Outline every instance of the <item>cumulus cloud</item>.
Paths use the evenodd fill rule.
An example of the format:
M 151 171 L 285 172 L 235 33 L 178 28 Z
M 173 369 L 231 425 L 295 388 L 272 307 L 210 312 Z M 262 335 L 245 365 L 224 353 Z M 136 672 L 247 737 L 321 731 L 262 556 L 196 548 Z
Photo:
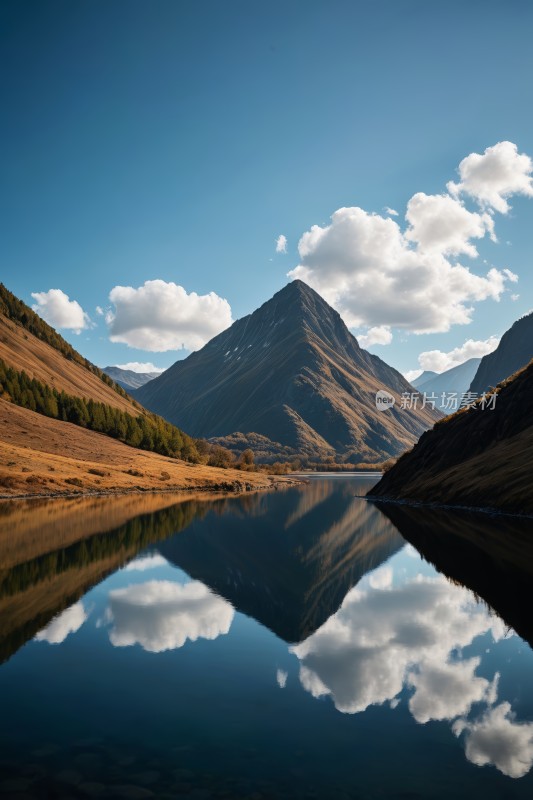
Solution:
M 153 372 L 162 373 L 166 369 L 159 367 L 155 366 L 152 362 L 140 362 L 135 361 L 131 362 L 128 362 L 124 364 L 120 364 L 116 365 L 118 368 L 131 371 L 138 373 L 149 373 Z
M 460 179 L 458 183 L 450 182 L 447 187 L 451 194 L 458 196 L 462 193 L 469 195 L 485 207 L 491 208 L 505 215 L 509 210 L 508 198 L 514 195 L 533 197 L 533 162 L 527 154 L 519 154 L 516 144 L 504 140 L 485 150 L 483 154 L 473 153 L 462 160 L 458 170 Z
M 478 358 L 494 351 L 497 347 L 499 343 L 500 339 L 494 335 L 485 340 L 478 340 L 468 339 L 460 346 L 448 352 L 444 352 L 439 350 L 427 351 L 421 353 L 418 359 L 420 366 L 423 370 L 428 370 L 440 373 L 459 365 L 472 358 Z
M 504 702 L 493 708 L 489 708 L 479 720 L 468 722 L 463 719 L 459 720 L 454 724 L 453 729 L 456 735 L 466 732 L 465 753 L 469 761 L 479 766 L 492 764 L 504 774 L 512 778 L 520 778 L 527 774 L 533 765 L 533 723 L 520 723 L 515 721 L 509 703 Z
M 187 640 L 194 641 L 200 638 L 213 640 L 229 631 L 234 615 L 233 607 L 229 603 L 213 594 L 204 584 L 194 581 L 183 585 L 169 581 L 151 581 L 111 591 L 109 595 L 109 611 L 114 624 L 109 637 L 113 645 L 120 647 L 138 644 L 146 651 L 156 653 L 182 647 Z
M 359 207 L 341 208 L 334 212 L 329 225 L 315 225 L 301 236 L 298 246 L 300 263 L 289 273 L 289 277 L 305 281 L 325 297 L 341 314 L 350 327 L 364 327 L 372 330 L 397 328 L 417 333 L 447 332 L 453 325 L 471 323 L 475 303 L 489 299 L 499 301 L 509 282 L 517 279 L 510 271 L 493 267 L 484 274 L 477 274 L 460 262 L 459 257 L 477 258 L 478 252 L 475 242 L 488 236 L 496 242 L 493 213 L 507 209 L 495 196 L 506 197 L 518 193 L 529 195 L 531 179 L 505 178 L 485 167 L 482 173 L 491 177 L 493 204 L 489 203 L 470 167 L 460 165 L 461 184 L 449 184 L 449 193 L 430 195 L 418 191 L 408 202 L 405 227 L 391 217 L 368 212 Z M 531 168 L 528 156 L 518 156 L 515 149 L 514 174 Z M 461 195 L 475 199 L 482 207 L 477 211 L 468 210 Z
M 55 328 L 72 330 L 76 334 L 91 326 L 91 321 L 88 315 L 77 301 L 69 299 L 69 296 L 60 289 L 51 289 L 46 292 L 33 292 L 31 295 L 36 302 L 32 307 L 34 311 L 40 315 L 43 319 Z
M 276 242 L 276 253 L 287 253 L 287 239 L 285 235 L 282 234 L 277 237 Z
M 60 644 L 66 639 L 69 634 L 74 633 L 80 629 L 88 617 L 83 605 L 81 602 L 77 602 L 54 618 L 50 623 L 35 636 L 36 641 L 45 641 L 51 644 Z
M 477 636 L 490 632 L 496 641 L 505 635 L 503 623 L 474 602 L 469 592 L 446 581 L 443 577 L 426 578 L 419 577 L 399 587 L 392 587 L 385 580 L 383 588 L 353 589 L 347 595 L 339 611 L 305 641 L 290 649 L 300 660 L 300 680 L 303 687 L 315 697 L 330 696 L 336 708 L 343 713 L 359 713 L 374 704 L 382 704 L 395 699 L 405 685 L 415 685 L 411 710 L 420 720 L 452 718 L 458 714 L 466 714 L 475 699 L 492 698 L 492 686 L 485 678 L 477 678 L 473 689 L 471 679 L 475 665 L 473 659 L 463 668 L 455 666 L 460 660 L 452 658 L 452 653 L 471 644 Z M 435 694 L 437 664 L 445 665 L 438 690 Z
M 357 338 L 361 347 L 366 348 L 376 344 L 387 345 L 392 342 L 392 333 L 389 327 L 383 326 L 377 326 L 369 329 L 366 334 L 360 335 Z
M 111 290 L 109 297 L 115 308 L 105 316 L 109 325 L 111 341 L 123 343 L 139 349 L 155 352 L 184 349 L 197 350 L 213 337 L 231 325 L 232 321 L 230 303 L 213 292 L 206 295 L 199 295 L 194 292 L 188 293 L 182 286 L 158 279 L 147 281 L 139 288 L 116 286 Z
M 384 566 L 374 571 L 369 575 L 368 580 L 370 587 L 374 589 L 382 589 L 391 587 L 393 580 L 393 569 L 389 566 Z

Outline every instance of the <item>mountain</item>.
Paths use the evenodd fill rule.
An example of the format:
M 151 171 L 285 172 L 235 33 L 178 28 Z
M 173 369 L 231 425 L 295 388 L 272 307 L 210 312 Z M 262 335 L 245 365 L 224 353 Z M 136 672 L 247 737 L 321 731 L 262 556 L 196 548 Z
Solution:
M 404 454 L 369 493 L 371 497 L 417 501 L 427 503 L 492 508 L 518 513 L 533 514 L 533 484 L 531 480 L 531 454 L 533 447 L 533 362 L 502 384 L 495 394 L 494 408 L 482 407 L 481 401 L 437 423 L 432 430 L 425 433 L 411 451 Z
M 296 280 L 286 286 L 252 314 L 239 320 L 197 352 L 176 363 L 161 375 L 135 392 L 135 396 L 147 407 L 199 437 L 228 437 L 235 433 L 260 435 L 299 455 L 318 458 L 332 456 L 375 462 L 397 455 L 412 444 L 439 416 L 430 410 L 404 410 L 399 407 L 400 395 L 414 391 L 401 374 L 380 359 L 361 348 L 340 317 L 318 294 L 303 282 Z M 398 401 L 393 409 L 378 412 L 375 400 L 376 392 L 381 389 L 391 392 Z
M 411 380 L 411 385 L 416 388 L 420 386 L 431 379 L 438 377 L 439 373 L 434 371 L 426 370 L 422 374 L 412 381 Z
M 139 388 L 154 378 L 160 376 L 159 372 L 138 373 L 132 370 L 126 370 L 116 366 L 107 366 L 102 369 L 103 372 L 113 379 L 116 383 L 127 391 Z
M 481 360 L 480 358 L 472 358 L 459 365 L 441 373 L 426 372 L 412 383 L 418 391 L 427 395 L 433 394 L 437 396 L 436 406 L 443 411 L 449 413 L 446 403 L 446 399 L 451 394 L 455 394 L 458 402 L 457 406 L 460 404 L 461 396 L 468 391 Z M 421 380 L 425 374 L 427 376 L 425 380 Z
M 497 349 L 491 353 L 483 357 L 470 386 L 470 391 L 474 392 L 479 395 L 493 387 L 528 364 L 533 357 L 533 311 L 514 323 L 510 329 L 503 335 Z

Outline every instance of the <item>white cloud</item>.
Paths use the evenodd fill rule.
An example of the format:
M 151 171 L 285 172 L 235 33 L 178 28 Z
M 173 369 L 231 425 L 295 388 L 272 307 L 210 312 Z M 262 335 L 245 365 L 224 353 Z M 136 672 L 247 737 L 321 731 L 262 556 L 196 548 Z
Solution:
M 518 294 L 511 294 L 511 296 L 510 296 L 512 301 L 515 302 L 520 298 L 520 295 Z
M 403 373 L 405 378 L 409 382 L 411 382 L 417 378 L 422 374 L 423 370 L 419 369 L 415 369 L 413 370 L 408 370 L 407 372 Z
M 35 636 L 36 641 L 45 641 L 51 644 L 59 644 L 63 642 L 69 634 L 74 633 L 79 630 L 88 617 L 83 605 L 81 602 L 77 602 L 54 618 L 50 623 Z
M 131 371 L 138 373 L 149 373 L 153 372 L 162 373 L 166 369 L 159 367 L 155 366 L 152 362 L 128 362 L 124 364 L 120 364 L 116 365 L 118 368 Z
M 60 289 L 51 289 L 46 292 L 33 292 L 31 295 L 36 302 L 32 307 L 34 311 L 40 315 L 43 319 L 55 328 L 72 330 L 77 334 L 91 326 L 90 318 L 77 301 L 69 299 L 69 296 Z
M 456 255 L 464 253 L 473 259 L 478 256 L 477 250 L 470 240 L 483 238 L 488 231 L 494 240 L 494 221 L 488 213 L 480 214 L 468 211 L 459 201 L 447 195 L 428 195 L 420 191 L 410 199 L 407 206 L 406 219 L 410 226 L 406 233 L 406 239 L 417 243 L 420 252 L 434 252 L 446 255 Z
M 147 281 L 139 288 L 116 286 L 111 290 L 109 297 L 115 307 L 114 311 L 107 314 L 106 319 L 110 327 L 110 339 L 140 349 L 156 352 L 184 349 L 197 350 L 213 337 L 232 324 L 231 307 L 227 301 L 212 292 L 206 295 L 199 295 L 194 292 L 189 293 L 182 287 L 172 282 L 158 280 Z
M 476 637 L 490 631 L 494 639 L 503 638 L 505 631 L 503 623 L 473 601 L 472 596 L 467 590 L 450 584 L 444 577 L 424 578 L 420 576 L 400 587 L 363 590 L 356 587 L 349 592 L 338 612 L 304 642 L 290 649 L 301 660 L 300 680 L 304 688 L 316 697 L 330 695 L 337 710 L 346 713 L 362 712 L 371 705 L 384 703 L 395 699 L 405 685 L 416 685 L 413 710 L 422 719 L 452 718 L 458 713 L 465 713 L 476 697 L 492 698 L 490 683 L 483 678 L 476 678 L 475 689 L 471 685 L 473 662 L 462 670 L 453 666 L 459 660 L 452 657 L 452 653 L 471 644 Z M 430 671 L 436 664 L 447 665 L 447 678 L 437 696 L 430 696 L 427 689 L 435 683 Z
M 105 313 L 103 308 L 100 306 L 96 306 L 95 310 L 98 316 L 104 316 Z
M 459 365 L 472 358 L 478 358 L 494 351 L 497 347 L 499 343 L 499 338 L 495 336 L 491 336 L 486 340 L 467 340 L 460 346 L 448 352 L 444 352 L 439 350 L 427 351 L 421 353 L 418 359 L 420 366 L 423 370 L 428 370 L 440 373 Z
M 175 582 L 154 580 L 141 584 L 135 584 L 128 587 L 111 591 L 109 595 L 111 619 L 115 622 L 109 636 L 113 645 L 121 647 L 139 644 L 146 651 L 155 653 L 182 647 L 187 640 L 195 641 L 199 638 L 213 640 L 229 631 L 234 615 L 233 607 L 229 603 L 213 594 L 204 584 L 194 581 L 183 585 Z
M 512 778 L 520 778 L 527 774 L 533 765 L 533 723 L 515 723 L 509 703 L 504 702 L 495 707 L 488 709 L 480 719 L 470 723 L 463 719 L 457 721 L 452 728 L 458 737 L 462 732 L 466 732 L 465 751 L 467 759 L 478 766 L 492 764 L 504 774 Z
M 282 234 L 277 237 L 276 242 L 276 253 L 287 253 L 287 239 L 285 235 Z
M 484 274 L 477 274 L 458 260 L 460 256 L 475 258 L 478 254 L 475 241 L 488 236 L 495 242 L 494 218 L 486 209 L 486 201 L 477 189 L 476 195 L 468 169 L 463 169 L 464 185 L 453 186 L 453 194 L 426 195 L 423 191 L 415 194 L 407 204 L 406 225 L 402 227 L 395 219 L 366 211 L 359 207 L 341 208 L 332 214 L 330 225 L 315 225 L 301 236 L 298 246 L 301 263 L 288 273 L 290 278 L 303 280 L 314 288 L 341 313 L 350 328 L 389 329 L 394 327 L 416 333 L 446 332 L 454 325 L 471 323 L 475 303 L 490 299 L 499 301 L 508 283 L 517 279 L 509 270 L 492 267 Z M 516 193 L 529 194 L 528 184 L 518 180 L 498 179 L 495 172 L 491 179 L 505 197 Z M 467 210 L 460 196 L 463 191 L 476 198 L 483 206 L 479 212 Z M 526 156 L 517 156 L 513 170 L 524 169 Z M 500 203 L 498 210 L 506 210 Z
M 390 207 L 386 206 L 385 206 L 383 210 L 389 215 L 392 216 L 398 216 L 398 212 L 394 209 Z
M 284 670 L 278 669 L 276 675 L 276 679 L 277 683 L 280 688 L 285 688 L 288 677 L 288 673 Z
M 357 336 L 357 340 L 361 347 L 366 348 L 376 344 L 387 345 L 391 343 L 393 337 L 390 328 L 383 326 L 377 326 L 369 329 L 366 334 Z
M 155 568 L 163 567 L 168 565 L 168 561 L 162 556 L 156 553 L 151 555 L 137 558 L 130 562 L 124 569 L 127 571 L 144 571 Z
M 483 154 L 473 153 L 462 160 L 459 166 L 460 183 L 449 182 L 447 189 L 456 197 L 463 193 L 469 195 L 484 206 L 505 214 L 510 208 L 507 199 L 515 194 L 533 197 L 533 163 L 530 157 L 525 154 L 519 154 L 516 144 L 505 140 L 485 150 Z

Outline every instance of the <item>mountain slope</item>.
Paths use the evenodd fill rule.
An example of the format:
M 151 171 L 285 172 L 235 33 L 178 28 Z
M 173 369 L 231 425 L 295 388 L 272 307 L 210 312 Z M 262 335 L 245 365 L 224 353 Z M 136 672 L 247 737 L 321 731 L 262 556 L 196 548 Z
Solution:
M 441 373 L 423 373 L 427 376 L 425 380 L 421 381 L 422 376 L 413 383 L 419 392 L 427 395 L 434 394 L 437 396 L 436 406 L 441 410 L 446 411 L 446 396 L 453 394 L 457 395 L 457 406 L 459 406 L 462 394 L 467 392 L 477 370 L 481 360 L 480 358 L 472 358 L 459 365 Z
M 480 403 L 444 419 L 423 435 L 416 446 L 409 452 L 403 455 L 370 492 L 369 496 L 443 504 L 496 508 L 512 512 L 533 514 L 533 485 L 531 481 L 531 454 L 533 447 L 533 360 L 527 367 L 503 383 L 498 392 L 494 409 L 482 409 Z
M 144 385 L 151 380 L 159 376 L 160 372 L 139 373 L 132 370 L 126 370 L 116 366 L 106 366 L 101 370 L 106 374 L 120 386 L 128 392 L 133 389 L 137 389 Z
M 533 357 L 533 312 L 517 320 L 502 337 L 497 349 L 491 353 L 483 357 L 470 387 L 471 391 L 479 395 L 493 387 L 528 364 Z
M 425 383 L 432 379 L 438 377 L 439 373 L 429 370 L 424 371 L 424 372 L 411 382 L 411 385 L 416 388 L 418 388 Z
M 383 412 L 376 411 L 375 396 L 379 389 L 390 391 L 398 401 L 402 392 L 412 392 L 412 388 L 402 375 L 377 357 L 360 348 L 340 317 L 318 294 L 301 281 L 293 281 L 252 314 L 238 321 L 207 344 L 203 349 L 176 363 L 160 376 L 136 391 L 135 396 L 147 407 L 198 436 L 221 437 L 238 432 L 260 434 L 300 454 L 318 456 L 354 454 L 358 458 L 377 461 L 402 452 L 439 416 L 430 410 L 414 411 L 396 408 Z

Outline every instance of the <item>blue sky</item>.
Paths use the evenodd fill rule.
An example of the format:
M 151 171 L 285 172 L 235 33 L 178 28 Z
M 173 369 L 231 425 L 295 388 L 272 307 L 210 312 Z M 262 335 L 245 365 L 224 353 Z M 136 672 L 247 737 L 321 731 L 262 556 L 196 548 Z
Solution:
M 498 336 L 532 306 L 532 199 L 526 190 L 508 192 L 509 211 L 503 212 L 468 191 L 468 174 L 455 200 L 469 213 L 463 238 L 444 257 L 452 268 L 459 262 L 473 275 L 489 282 L 474 289 L 482 300 L 443 299 L 440 315 L 434 289 L 442 251 L 417 261 L 409 255 L 397 289 L 402 292 L 402 318 L 368 299 L 392 277 L 382 273 L 374 213 L 407 231 L 406 206 L 413 194 L 445 195 L 448 181 L 462 182 L 456 170 L 463 159 L 505 141 L 516 144 L 516 153 L 532 156 L 533 5 L 528 2 L 430 2 L 426 0 L 247 2 L 180 2 L 18 0 L 0 3 L 2 125 L 0 131 L 2 241 L 0 279 L 27 303 L 36 304 L 49 319 L 81 328 L 62 327 L 61 333 L 97 365 L 147 361 L 164 368 L 190 352 L 163 347 L 196 347 L 227 323 L 253 310 L 287 282 L 287 273 L 301 264 L 312 282 L 334 303 L 357 334 L 392 340 L 369 348 L 403 371 L 417 368 L 419 353 L 460 349 L 466 340 L 485 341 Z M 330 228 L 305 256 L 298 252 L 298 240 L 314 226 L 331 226 L 331 215 L 342 207 L 363 209 L 367 216 L 345 221 L 346 240 Z M 433 296 L 424 315 L 424 297 L 412 295 L 408 286 L 432 269 Z M 360 241 L 369 224 L 373 259 L 361 265 Z M 510 169 L 524 188 L 527 170 L 511 156 Z M 426 365 L 448 366 L 468 349 L 451 358 L 426 358 Z M 457 304 L 471 309 L 469 324 L 458 324 Z M 64 297 L 43 294 L 56 288 L 81 307 L 67 306 Z M 343 276 L 338 271 L 339 248 L 347 247 Z M 287 252 L 276 253 L 276 238 L 287 237 Z M 501 277 L 485 279 L 492 266 Z M 398 217 L 387 215 L 385 206 L 399 211 Z M 498 242 L 489 240 L 492 222 Z M 397 234 L 385 224 L 384 236 Z M 464 250 L 476 246 L 478 258 Z

